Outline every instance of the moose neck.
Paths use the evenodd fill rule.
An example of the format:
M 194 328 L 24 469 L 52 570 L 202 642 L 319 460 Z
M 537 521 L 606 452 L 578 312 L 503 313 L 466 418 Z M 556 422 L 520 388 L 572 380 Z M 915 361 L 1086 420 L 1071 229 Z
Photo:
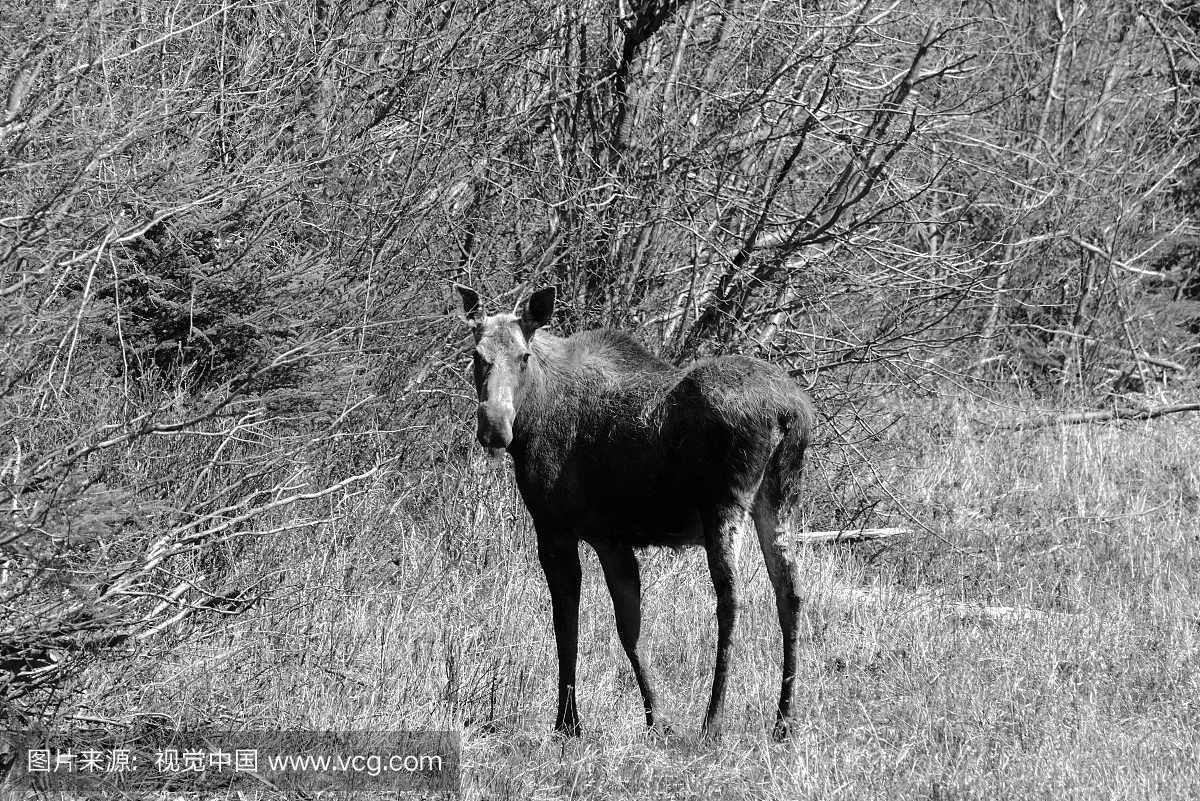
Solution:
M 531 354 L 526 373 L 521 402 L 513 423 L 513 440 L 509 447 L 510 454 L 519 459 L 523 455 L 529 440 L 537 435 L 541 428 L 549 422 L 556 404 L 563 402 L 566 394 L 563 385 L 569 371 L 565 350 L 566 341 L 544 331 L 538 331 L 529 343 Z

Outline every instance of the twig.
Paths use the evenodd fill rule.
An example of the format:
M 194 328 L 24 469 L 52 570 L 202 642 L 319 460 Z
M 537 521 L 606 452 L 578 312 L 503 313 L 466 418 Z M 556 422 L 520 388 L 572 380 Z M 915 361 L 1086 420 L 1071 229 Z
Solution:
M 889 538 L 888 537 L 911 534 L 910 530 L 902 528 L 877 528 L 875 529 L 847 530 L 808 532 L 797 534 L 795 539 L 800 543 L 812 545 L 850 543 Z
M 1168 275 L 1162 272 L 1139 268 L 1115 258 L 1113 254 L 1092 243 L 1077 236 L 1069 236 L 1069 240 L 1116 266 L 1128 272 L 1160 279 L 1169 279 Z
M 1200 402 L 1191 402 L 1140 409 L 1118 408 L 1106 410 L 1097 410 L 1071 413 L 1058 416 L 1051 416 L 1030 420 L 999 424 L 976 421 L 977 425 L 990 427 L 995 430 L 1027 430 L 1057 425 L 1106 422 L 1114 420 L 1147 420 L 1171 414 L 1195 411 L 1200 411 Z
M 1053 329 L 1031 324 L 1019 324 L 1011 327 L 1037 331 L 1050 335 L 1066 337 L 1085 341 L 1111 351 L 1125 353 L 1126 349 L 1089 335 L 1062 329 Z M 1152 356 L 1143 351 L 1137 351 L 1136 357 L 1145 362 L 1167 369 L 1179 372 L 1187 372 L 1189 368 L 1184 364 L 1166 359 Z

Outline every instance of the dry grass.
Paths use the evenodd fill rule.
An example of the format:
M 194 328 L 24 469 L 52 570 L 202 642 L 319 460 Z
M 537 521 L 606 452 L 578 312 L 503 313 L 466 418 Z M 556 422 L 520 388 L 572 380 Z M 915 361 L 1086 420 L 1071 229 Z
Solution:
M 326 729 L 450 728 L 463 733 L 466 798 L 933 798 L 1190 798 L 1200 784 L 1200 679 L 1197 512 L 1200 505 L 1200 440 L 1189 417 L 1121 425 L 985 434 L 968 424 L 988 410 L 955 403 L 918 414 L 890 433 L 898 460 L 882 469 L 896 494 L 931 531 L 898 542 L 806 551 L 802 569 L 813 592 L 814 640 L 805 652 L 796 739 L 780 746 L 767 738 L 778 684 L 778 634 L 768 582 L 754 547 L 742 552 L 746 605 L 726 738 L 714 746 L 696 738 L 711 675 L 715 633 L 714 598 L 700 552 L 644 554 L 646 627 L 663 694 L 682 734 L 657 741 L 642 728 L 638 693 L 613 629 L 611 609 L 594 557 L 586 548 L 579 685 L 586 736 L 576 741 L 552 736 L 555 667 L 547 590 L 535 558 L 532 534 L 507 468 L 472 454 L 397 488 L 383 487 L 328 508 L 337 521 L 314 539 L 260 542 L 255 552 L 262 573 L 282 573 L 274 600 L 168 661 L 146 662 L 140 697 L 107 695 L 100 680 L 91 714 L 114 717 L 160 713 L 188 723 Z M 910 601 L 918 591 L 938 591 L 952 600 L 1018 606 L 1060 614 L 1003 626 L 965 624 Z M 878 604 L 846 604 L 846 588 L 876 592 Z M 920 422 L 942 421 L 934 434 Z

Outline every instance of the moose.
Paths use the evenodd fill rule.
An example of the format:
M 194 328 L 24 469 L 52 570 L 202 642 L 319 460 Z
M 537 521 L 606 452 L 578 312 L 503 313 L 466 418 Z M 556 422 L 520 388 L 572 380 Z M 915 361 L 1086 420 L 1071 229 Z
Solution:
M 802 463 L 816 416 L 810 401 L 782 369 L 743 355 L 708 358 L 679 369 L 653 355 L 628 334 L 612 329 L 588 330 L 563 339 L 544 330 L 554 313 L 555 288 L 539 289 L 513 313 L 486 314 L 474 289 L 457 286 L 474 340 L 473 367 L 477 396 L 477 440 L 494 454 L 506 451 L 512 457 L 518 488 L 535 526 L 538 555 L 550 591 L 559 670 L 556 730 L 575 737 L 582 731 L 575 697 L 581 569 L 578 547 L 580 539 L 596 550 L 613 602 L 618 634 L 641 691 L 647 724 L 658 731 L 670 728 L 661 713 L 641 643 L 641 585 L 635 548 L 703 545 L 716 594 L 717 639 L 715 671 L 702 733 L 709 738 L 720 738 L 739 603 L 734 546 L 748 511 L 752 517 L 774 592 L 783 641 L 782 678 L 774 736 L 782 740 L 790 731 L 800 634 L 798 572 L 786 522 L 798 498 Z

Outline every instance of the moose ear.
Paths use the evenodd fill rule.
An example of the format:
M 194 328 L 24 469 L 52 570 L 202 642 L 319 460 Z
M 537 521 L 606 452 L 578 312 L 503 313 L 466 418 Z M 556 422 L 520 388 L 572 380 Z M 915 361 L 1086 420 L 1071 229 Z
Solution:
M 536 292 L 530 297 L 520 315 L 520 323 L 526 338 L 531 338 L 536 330 L 548 324 L 553 314 L 556 294 L 556 290 L 552 287 L 547 287 Z
M 478 296 L 474 290 L 464 286 L 455 284 L 455 287 L 459 293 L 462 299 L 465 318 L 468 325 L 473 329 L 478 327 L 484 321 L 484 312 Z

